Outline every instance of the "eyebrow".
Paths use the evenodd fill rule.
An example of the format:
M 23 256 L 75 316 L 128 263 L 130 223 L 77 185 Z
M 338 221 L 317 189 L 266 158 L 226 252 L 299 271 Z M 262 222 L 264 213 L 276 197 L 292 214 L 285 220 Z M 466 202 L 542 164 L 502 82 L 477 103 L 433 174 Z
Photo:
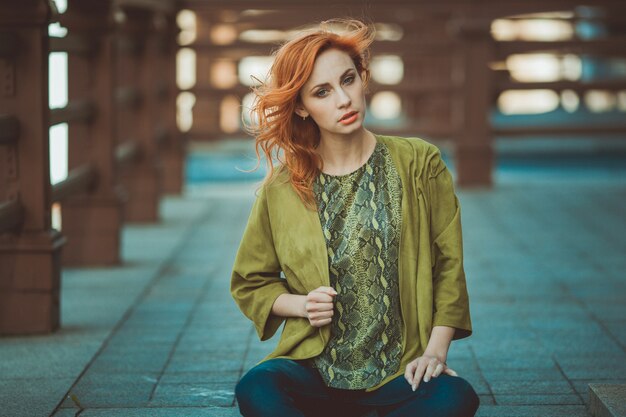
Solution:
M 354 70 L 354 68 L 349 68 L 339 77 L 340 79 L 344 77 L 347 73 Z M 323 84 L 319 84 L 311 88 L 310 91 L 312 91 L 316 88 L 322 86 L 328 85 L 328 83 L 321 83 Z

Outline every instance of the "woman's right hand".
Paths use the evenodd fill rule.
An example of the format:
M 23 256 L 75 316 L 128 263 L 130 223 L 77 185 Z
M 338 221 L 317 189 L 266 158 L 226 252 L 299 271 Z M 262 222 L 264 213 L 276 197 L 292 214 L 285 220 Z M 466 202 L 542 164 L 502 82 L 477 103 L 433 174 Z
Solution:
M 338 293 L 331 287 L 322 286 L 309 292 L 305 297 L 304 308 L 305 316 L 310 322 L 311 326 L 320 327 L 331 323 L 334 312 L 334 298 Z

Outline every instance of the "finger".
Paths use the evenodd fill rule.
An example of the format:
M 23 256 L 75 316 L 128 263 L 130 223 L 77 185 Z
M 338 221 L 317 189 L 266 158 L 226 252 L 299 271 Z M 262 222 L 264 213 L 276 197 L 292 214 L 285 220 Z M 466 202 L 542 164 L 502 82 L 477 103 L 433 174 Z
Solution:
M 312 320 L 316 320 L 327 319 L 332 317 L 334 313 L 333 311 L 328 311 L 324 312 L 316 312 L 309 314 L 309 319 Z
M 433 373 L 438 363 L 437 359 L 433 359 L 428 362 L 428 365 L 425 371 L 423 379 L 424 382 L 428 382 L 430 380 Z
M 325 293 L 333 296 L 336 295 L 337 295 L 337 293 L 335 289 L 331 287 L 322 286 L 320 287 L 319 287 L 315 290 L 314 291 Z
M 312 312 L 320 312 L 325 311 L 334 310 L 334 305 L 335 304 L 331 303 L 312 302 L 308 306 L 307 311 Z
M 412 385 L 413 376 L 417 367 L 417 362 L 415 361 L 411 361 L 406 367 L 404 376 L 408 383 Z
M 414 392 L 419 386 L 422 377 L 426 368 L 427 364 L 425 361 L 420 361 L 417 367 L 414 375 L 412 381 L 412 388 Z
M 437 378 L 441 373 L 445 367 L 445 365 L 441 363 L 438 363 L 433 370 L 432 374 L 430 374 L 431 378 Z M 428 382 L 428 380 L 425 381 Z
M 456 372 L 450 368 L 446 368 L 444 372 L 447 374 L 451 375 L 452 376 L 458 376 L 457 372 Z
M 330 295 L 325 293 L 319 292 L 313 292 L 309 293 L 307 298 L 311 301 L 313 301 L 321 303 L 332 303 L 333 299 L 334 298 Z
M 432 377 L 438 377 L 442 372 L 445 368 L 445 367 L 442 363 L 438 363 L 440 364 L 437 364 L 432 374 Z
M 329 319 L 316 320 L 311 322 L 312 325 L 316 327 L 321 327 L 330 323 L 331 323 L 332 319 L 329 318 Z

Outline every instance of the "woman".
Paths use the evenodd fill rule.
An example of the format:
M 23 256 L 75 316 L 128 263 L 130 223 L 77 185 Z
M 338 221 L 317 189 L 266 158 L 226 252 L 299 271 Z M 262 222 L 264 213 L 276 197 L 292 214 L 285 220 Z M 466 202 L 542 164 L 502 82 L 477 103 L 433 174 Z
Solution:
M 351 30 L 340 34 L 322 28 L 287 42 L 277 51 L 268 84 L 258 87 L 254 114 L 258 119 L 258 128 L 250 130 L 256 137 L 258 159 L 262 148 L 270 168 L 252 209 L 236 258 L 231 279 L 231 293 L 242 311 L 253 322 L 261 341 L 270 338 L 284 321 L 285 325 L 276 349 L 242 377 L 235 389 L 242 416 L 357 416 L 373 413 L 382 416 L 473 416 L 480 402 L 471 385 L 446 364 L 449 342 L 469 336 L 472 332 L 462 255 L 460 208 L 450 174 L 437 147 L 421 139 L 378 135 L 362 127 L 366 108 L 365 94 L 369 78 L 368 49 L 375 36 L 371 26 L 356 20 L 334 19 Z M 282 163 L 274 170 L 273 158 Z

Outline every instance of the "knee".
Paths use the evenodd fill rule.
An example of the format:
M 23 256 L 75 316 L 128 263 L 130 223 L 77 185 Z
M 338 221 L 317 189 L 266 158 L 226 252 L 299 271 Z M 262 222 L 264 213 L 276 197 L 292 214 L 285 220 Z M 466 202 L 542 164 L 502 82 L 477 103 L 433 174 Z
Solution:
M 240 409 L 243 415 L 253 415 L 252 410 L 266 405 L 270 405 L 272 398 L 277 396 L 276 390 L 278 387 L 278 373 L 271 368 L 270 364 L 262 363 L 251 369 L 240 379 L 235 388 L 235 396 Z
M 240 379 L 235 388 L 235 395 L 240 406 L 244 406 L 255 402 L 255 398 L 263 397 L 263 391 L 269 388 L 271 380 L 271 371 L 263 367 L 258 366 L 251 369 Z
M 480 401 L 478 396 L 469 382 L 460 377 L 451 377 L 447 378 L 447 382 L 443 388 L 443 393 L 446 400 L 445 405 L 441 405 L 445 411 L 442 412 L 442 416 L 449 417 L 473 417 L 478 409 Z

